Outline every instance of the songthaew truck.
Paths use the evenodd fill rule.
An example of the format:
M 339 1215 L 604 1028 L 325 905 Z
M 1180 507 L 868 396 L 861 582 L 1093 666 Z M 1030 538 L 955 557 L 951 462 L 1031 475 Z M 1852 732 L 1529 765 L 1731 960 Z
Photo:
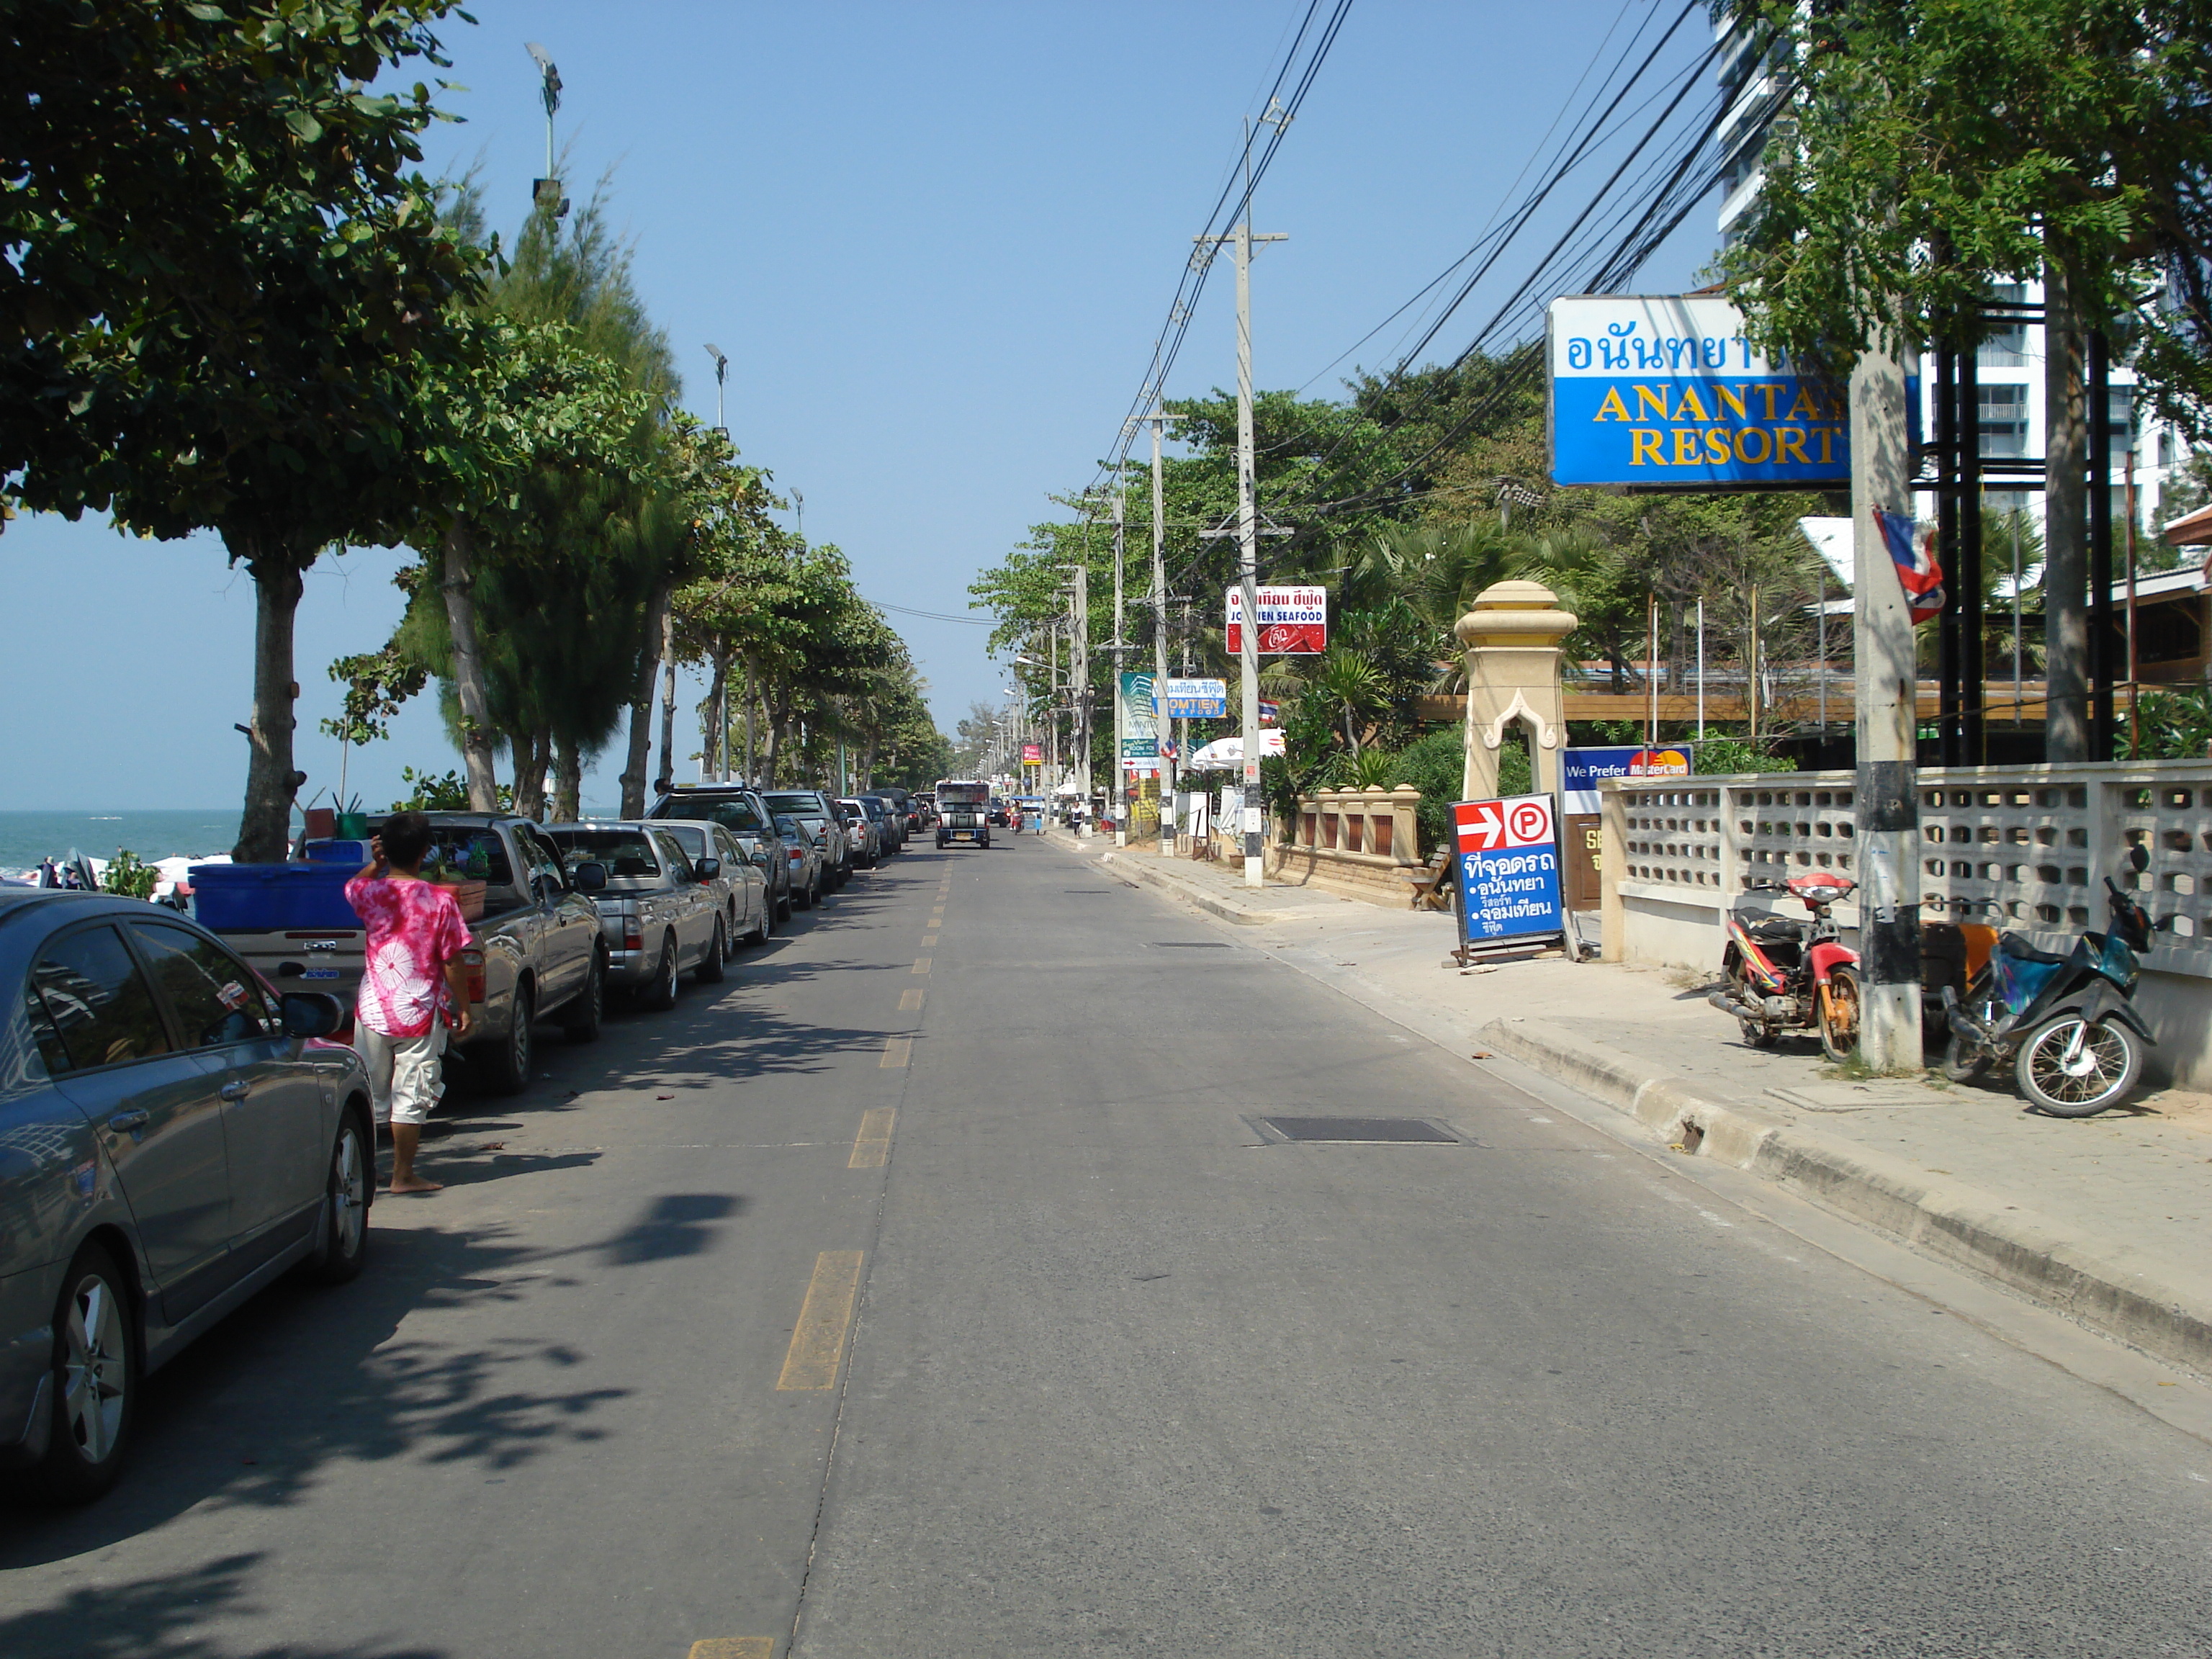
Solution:
M 937 783 L 934 792 L 937 811 L 936 845 L 942 849 L 956 841 L 987 848 L 990 845 L 989 809 L 992 789 L 988 781 L 945 780 Z

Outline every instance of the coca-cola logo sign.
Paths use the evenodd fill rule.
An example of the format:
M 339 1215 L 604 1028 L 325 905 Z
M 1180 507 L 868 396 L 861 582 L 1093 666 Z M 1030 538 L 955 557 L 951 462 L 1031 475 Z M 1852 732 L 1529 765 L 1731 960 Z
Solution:
M 1256 650 L 1264 654 L 1319 654 L 1327 649 L 1327 589 L 1319 586 L 1259 586 L 1255 594 L 1257 628 Z M 1241 586 L 1231 586 L 1225 595 L 1226 647 L 1232 654 L 1243 649 L 1243 596 Z

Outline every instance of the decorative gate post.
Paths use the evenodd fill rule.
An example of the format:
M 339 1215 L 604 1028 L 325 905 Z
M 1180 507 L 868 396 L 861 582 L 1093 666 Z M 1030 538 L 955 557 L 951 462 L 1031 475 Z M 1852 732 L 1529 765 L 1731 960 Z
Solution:
M 1484 799 L 1498 794 L 1499 752 L 1507 728 L 1517 720 L 1528 729 L 1534 790 L 1555 794 L 1561 787 L 1561 751 L 1566 741 L 1559 642 L 1577 626 L 1577 617 L 1559 608 L 1556 595 L 1538 582 L 1507 580 L 1483 590 L 1454 630 L 1466 649 L 1467 703 L 1462 799 Z

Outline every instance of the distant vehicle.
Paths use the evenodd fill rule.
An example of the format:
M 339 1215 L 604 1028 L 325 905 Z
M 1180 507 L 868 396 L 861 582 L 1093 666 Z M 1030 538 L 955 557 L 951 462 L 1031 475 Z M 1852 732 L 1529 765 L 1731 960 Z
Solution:
M 443 811 L 427 814 L 434 835 L 429 860 L 458 880 L 483 882 L 482 915 L 469 922 L 472 945 L 465 959 L 470 967 L 474 1035 L 457 1053 L 469 1065 L 471 1082 L 493 1095 L 517 1093 L 529 1082 L 534 1023 L 557 1013 L 571 1042 L 596 1040 L 603 1007 L 607 963 L 599 945 L 601 923 L 590 896 L 601 872 L 580 868 L 572 878 L 560 854 L 532 820 L 500 815 Z M 331 992 L 350 1010 L 363 969 L 367 930 L 349 911 L 327 927 L 210 929 L 281 988 Z M 388 814 L 369 818 L 370 830 L 379 830 Z
M 707 856 L 695 867 L 669 830 L 635 821 L 596 822 L 550 825 L 545 832 L 574 868 L 595 860 L 606 871 L 605 888 L 597 901 L 606 945 L 609 986 L 632 993 L 645 1007 L 665 1009 L 675 1006 L 683 971 L 693 969 L 702 983 L 722 980 L 729 949 L 720 893 L 708 884 L 720 873 L 720 858 Z
M 986 848 L 990 845 L 990 785 L 986 781 L 946 780 L 938 782 L 934 793 L 940 815 L 936 832 L 936 845 L 942 849 L 957 841 Z
M 876 824 L 879 837 L 879 854 L 887 856 L 902 849 L 906 838 L 901 822 L 893 809 L 893 804 L 884 797 L 866 792 L 855 798 Z
M 757 790 L 733 782 L 677 786 L 657 800 L 646 816 L 653 820 L 705 820 L 718 823 L 729 830 L 767 880 L 775 921 L 788 921 L 793 909 L 787 859 L 770 812 Z
M 366 1257 L 375 1158 L 368 1077 L 353 1049 L 331 1041 L 350 1012 L 332 994 L 296 991 L 282 996 L 216 936 L 167 910 L 106 895 L 0 890 L 0 975 L 16 989 L 0 1007 L 0 1051 L 10 1058 L 0 1098 L 0 1467 L 47 1501 L 88 1502 L 116 1481 L 133 1439 L 142 1381 L 264 1286 L 298 1266 L 331 1284 L 356 1276 Z
M 881 856 L 882 837 L 875 819 L 869 814 L 860 799 L 843 797 L 836 803 L 846 818 L 848 840 L 854 848 L 859 868 L 873 868 Z
M 1010 803 L 1001 798 L 994 796 L 990 799 L 988 815 L 989 823 L 993 827 L 1004 828 L 1011 827 L 1013 823 L 1012 813 L 1013 810 Z

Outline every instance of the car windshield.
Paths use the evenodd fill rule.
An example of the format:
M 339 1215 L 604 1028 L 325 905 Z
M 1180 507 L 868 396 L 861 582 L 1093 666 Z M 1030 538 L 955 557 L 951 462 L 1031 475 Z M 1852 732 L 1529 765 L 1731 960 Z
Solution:
M 580 863 L 596 860 L 606 866 L 611 878 L 658 877 L 661 872 L 661 865 L 649 839 L 642 830 L 632 829 L 552 830 L 547 833 L 562 852 L 565 865 L 572 873 Z
M 818 799 L 810 792 L 775 792 L 768 794 L 765 799 L 772 808 L 780 813 L 820 813 Z
M 656 819 L 674 817 L 714 821 L 738 834 L 764 834 L 767 828 L 757 806 L 748 798 L 733 796 L 717 799 L 675 797 L 657 808 L 653 815 Z

